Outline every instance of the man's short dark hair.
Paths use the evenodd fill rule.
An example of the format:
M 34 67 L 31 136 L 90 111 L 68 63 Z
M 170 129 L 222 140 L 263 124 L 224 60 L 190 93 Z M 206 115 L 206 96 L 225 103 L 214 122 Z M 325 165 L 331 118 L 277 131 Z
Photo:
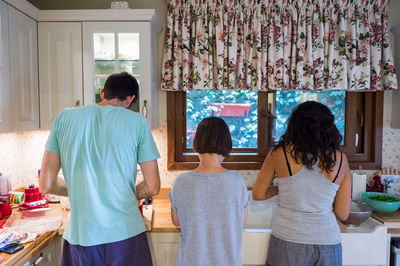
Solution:
M 139 88 L 137 80 L 130 74 L 126 72 L 121 72 L 119 73 L 115 73 L 109 76 L 106 81 L 104 87 L 104 98 L 108 100 L 112 99 L 117 98 L 122 101 L 126 100 L 127 97 L 134 95 L 135 97 L 133 102 L 137 101 Z
M 229 155 L 232 149 L 232 141 L 230 132 L 228 127 L 224 120 L 218 117 L 209 117 L 202 120 L 199 124 L 197 128 L 194 140 L 193 147 L 196 152 L 200 154 L 209 153 L 214 153 L 225 156 Z

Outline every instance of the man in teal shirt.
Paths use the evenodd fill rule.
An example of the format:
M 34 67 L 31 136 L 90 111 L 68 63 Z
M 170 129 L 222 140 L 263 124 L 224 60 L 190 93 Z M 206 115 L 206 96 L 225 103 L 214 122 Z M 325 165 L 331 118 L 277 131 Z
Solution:
M 143 221 L 138 208 L 138 200 L 159 194 L 160 182 L 157 160 L 160 157 L 146 120 L 143 116 L 128 109 L 138 96 L 138 84 L 135 78 L 126 72 L 122 72 L 109 76 L 100 95 L 102 100 L 99 104 L 64 109 L 56 118 L 47 142 L 43 159 L 39 183 L 42 192 L 70 197 L 70 215 L 64 236 L 62 265 L 152 265 L 151 257 Z M 137 167 L 139 163 L 145 181 L 135 186 Z M 57 177 L 61 167 L 63 171 L 65 182 Z

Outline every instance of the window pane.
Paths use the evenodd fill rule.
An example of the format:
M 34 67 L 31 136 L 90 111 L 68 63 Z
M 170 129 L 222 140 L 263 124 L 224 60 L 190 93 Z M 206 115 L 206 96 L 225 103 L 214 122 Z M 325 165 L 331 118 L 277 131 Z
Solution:
M 94 52 L 95 60 L 115 60 L 115 46 L 114 33 L 96 33 L 93 35 L 94 47 Z
M 95 75 L 107 75 L 115 73 L 116 69 L 115 58 L 115 44 L 114 33 L 95 33 L 93 36 L 94 46 L 95 68 Z
M 100 77 L 95 77 L 95 101 L 96 103 L 101 102 L 100 92 L 104 87 L 104 85 L 106 80 L 105 76 L 104 78 Z
M 95 75 L 107 75 L 115 73 L 115 60 L 95 60 Z
M 139 60 L 120 60 L 119 65 L 120 63 L 120 72 L 125 71 L 137 77 L 139 74 L 140 76 L 139 67 Z
M 345 118 L 346 96 L 346 92 L 342 91 L 316 92 L 290 91 L 278 91 L 275 95 L 275 104 L 274 113 L 277 118 L 276 118 L 274 127 L 273 138 L 275 141 L 279 141 L 279 138 L 285 133 L 287 125 L 287 121 L 293 109 L 300 103 L 307 101 L 317 101 L 328 106 L 332 112 L 335 117 L 335 123 L 341 135 L 344 137 L 345 131 Z M 345 142 L 342 140 L 342 144 Z
M 140 54 L 139 47 L 139 34 L 137 33 L 120 33 L 118 34 L 119 52 L 119 59 L 122 60 L 139 60 L 140 56 L 138 55 Z
M 119 33 L 118 36 L 118 41 L 119 61 L 120 71 L 125 71 L 136 76 L 140 74 L 139 69 L 140 50 L 139 49 L 139 33 Z
M 257 119 L 258 115 L 257 108 L 258 93 L 254 91 L 232 90 L 222 90 L 218 91 L 208 90 L 197 90 L 186 93 L 187 100 L 186 103 L 186 109 L 187 119 L 186 123 L 187 129 L 186 135 L 187 139 L 186 146 L 192 148 L 195 133 L 198 123 L 203 119 L 210 116 L 219 116 L 225 120 L 230 130 L 233 144 L 233 148 L 257 148 L 257 132 L 258 128 Z

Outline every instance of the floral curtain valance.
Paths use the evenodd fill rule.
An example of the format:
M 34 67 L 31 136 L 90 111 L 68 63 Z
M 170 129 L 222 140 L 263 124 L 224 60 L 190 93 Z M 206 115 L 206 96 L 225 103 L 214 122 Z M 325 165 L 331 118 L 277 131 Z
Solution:
M 162 90 L 183 91 L 201 89 L 294 90 L 330 90 L 369 91 L 395 89 L 397 85 L 394 63 L 390 46 L 387 22 L 388 0 L 232 0 L 228 1 L 218 0 L 169 0 L 162 73 Z

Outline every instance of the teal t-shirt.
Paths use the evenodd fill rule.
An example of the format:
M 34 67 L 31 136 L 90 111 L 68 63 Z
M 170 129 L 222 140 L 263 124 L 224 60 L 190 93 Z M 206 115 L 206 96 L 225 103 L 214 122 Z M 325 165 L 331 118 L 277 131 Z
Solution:
M 46 144 L 46 150 L 60 155 L 62 169 L 68 189 L 70 204 L 70 217 L 63 237 L 71 244 L 85 246 L 89 246 L 120 241 L 138 235 L 146 230 L 139 210 L 136 195 L 135 183 L 137 171 L 137 163 L 158 159 L 160 156 L 145 118 L 141 115 L 121 107 L 101 106 L 95 104 L 76 108 L 66 108 L 57 116 Z

